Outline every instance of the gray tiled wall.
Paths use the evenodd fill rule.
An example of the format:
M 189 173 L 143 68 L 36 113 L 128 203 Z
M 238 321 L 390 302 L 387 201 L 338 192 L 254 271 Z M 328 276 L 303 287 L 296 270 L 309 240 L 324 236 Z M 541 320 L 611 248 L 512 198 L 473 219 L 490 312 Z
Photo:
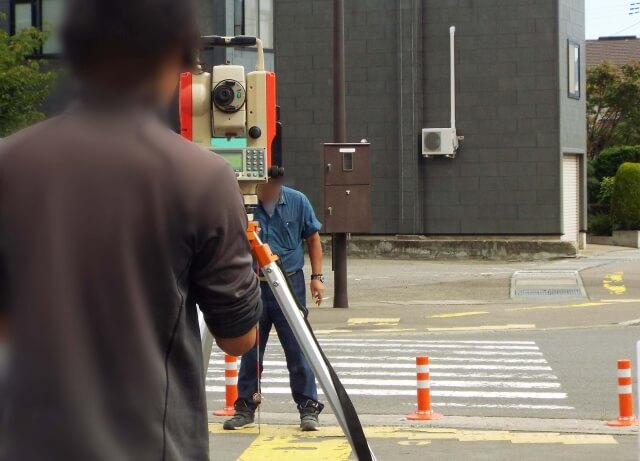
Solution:
M 366 138 L 372 143 L 373 167 L 373 233 L 481 234 L 561 234 L 561 79 L 559 61 L 559 20 L 570 21 L 573 35 L 584 36 L 583 0 L 397 0 L 352 0 L 346 4 L 348 134 L 350 142 Z M 331 37 L 332 27 L 332 2 L 325 0 L 279 0 L 276 13 L 276 69 L 279 75 L 279 98 L 285 124 L 285 150 L 290 182 L 307 193 L 319 209 L 321 201 L 321 145 L 332 137 Z M 457 159 L 423 160 L 419 154 L 419 132 L 422 127 L 445 127 L 449 125 L 449 26 L 457 26 L 457 55 L 458 129 L 465 139 Z M 562 143 L 583 141 L 584 114 L 580 105 L 572 107 L 562 102 Z M 561 6 L 559 2 L 571 4 L 569 20 Z
M 456 160 L 438 159 L 423 162 L 422 167 L 425 192 L 425 232 L 432 234 L 560 234 L 559 115 L 557 61 L 557 0 L 431 0 L 426 2 L 424 19 L 425 61 L 425 83 L 424 122 L 427 127 L 440 127 L 449 125 L 449 90 L 448 75 L 449 55 L 449 25 L 456 25 L 458 119 L 457 123 L 459 134 L 466 136 Z
M 566 99 L 566 38 L 584 38 L 584 0 L 351 0 L 346 3 L 348 141 L 366 139 L 372 143 L 373 173 L 373 233 L 484 234 L 561 234 L 561 154 L 566 150 L 577 152 L 584 148 L 584 102 Z M 321 165 L 322 143 L 332 141 L 332 2 L 328 0 L 278 0 L 275 4 L 275 63 L 266 63 L 278 71 L 278 89 L 284 127 L 284 147 L 289 183 L 307 193 L 319 212 L 321 207 Z M 419 134 L 422 127 L 443 127 L 449 125 L 449 65 L 448 26 L 457 26 L 457 55 L 458 129 L 466 137 L 456 160 L 437 159 L 426 161 L 420 157 Z M 200 15 L 204 33 L 224 33 L 228 2 L 201 2 Z M 8 0 L 0 0 L 0 11 L 8 10 Z M 206 58 L 210 63 L 222 61 L 209 53 Z M 244 63 L 248 55 L 234 57 Z
M 569 153 L 581 155 L 582 161 L 582 187 L 583 205 L 581 211 L 581 224 L 583 231 L 587 226 L 587 216 L 586 209 L 587 199 L 585 186 L 586 182 L 586 125 L 584 121 L 586 117 L 586 48 L 584 39 L 585 35 L 585 2 L 581 0 L 559 0 L 559 74 L 560 88 L 561 128 L 560 132 L 561 154 Z M 578 42 L 581 46 L 581 93 L 579 101 L 568 97 L 568 40 Z

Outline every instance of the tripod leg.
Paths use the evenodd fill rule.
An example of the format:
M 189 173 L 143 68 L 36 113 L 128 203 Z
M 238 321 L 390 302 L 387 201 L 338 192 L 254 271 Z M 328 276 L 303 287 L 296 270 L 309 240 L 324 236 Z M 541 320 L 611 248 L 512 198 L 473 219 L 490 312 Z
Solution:
M 325 396 L 350 444 L 354 446 L 347 421 L 329 371 L 316 344 L 311 333 L 307 327 L 303 315 L 299 309 L 294 296 L 289 289 L 285 276 L 275 262 L 263 267 L 262 271 L 288 322 L 312 369 L 325 394 Z M 372 461 L 376 460 L 375 456 L 369 447 Z
M 210 332 L 204 320 L 203 314 L 198 309 L 198 315 L 200 332 L 201 336 L 203 367 L 203 375 L 206 377 L 212 352 L 213 344 L 213 337 Z

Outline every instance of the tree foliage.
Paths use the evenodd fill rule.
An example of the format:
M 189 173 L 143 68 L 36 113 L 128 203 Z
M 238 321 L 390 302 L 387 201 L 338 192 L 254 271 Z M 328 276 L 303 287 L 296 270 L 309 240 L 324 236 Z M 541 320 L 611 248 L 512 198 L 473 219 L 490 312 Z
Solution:
M 598 155 L 596 159 L 591 162 L 593 169 L 593 174 L 598 181 L 602 181 L 605 177 L 611 177 L 615 176 L 620 166 L 624 163 L 640 163 L 640 145 L 634 145 L 632 146 L 618 146 L 607 148 Z
M 598 200 L 600 204 L 610 204 L 611 202 L 615 185 L 615 177 L 604 177 L 600 185 L 600 191 L 599 195 Z
M 640 144 L 640 87 L 640 62 L 631 62 L 620 67 L 616 67 L 606 61 L 598 66 L 588 71 L 587 82 L 588 150 L 589 158 L 594 159 L 602 151 L 610 146 L 619 145 Z
M 39 49 L 47 38 L 47 34 L 34 28 L 22 30 L 12 36 L 0 28 L 0 137 L 4 137 L 18 130 L 43 119 L 42 105 L 51 92 L 56 78 L 56 72 L 43 70 L 46 61 L 31 57 L 35 50 Z M 6 19 L 0 16 L 0 20 Z
M 619 169 L 615 177 L 615 181 L 611 211 L 612 218 L 615 229 L 626 230 L 640 230 L 640 163 L 624 163 Z

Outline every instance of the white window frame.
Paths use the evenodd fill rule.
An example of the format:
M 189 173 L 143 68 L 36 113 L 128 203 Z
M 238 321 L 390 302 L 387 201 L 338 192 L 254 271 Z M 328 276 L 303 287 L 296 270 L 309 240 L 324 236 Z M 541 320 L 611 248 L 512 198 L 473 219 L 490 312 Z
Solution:
M 235 8 L 234 15 L 234 35 L 243 35 L 256 36 L 262 40 L 265 49 L 274 49 L 274 16 L 273 12 L 274 4 L 274 0 L 235 0 L 234 4 Z
M 61 46 L 56 32 L 61 20 L 61 8 L 64 0 L 11 0 L 10 5 L 10 33 L 14 34 L 27 27 L 33 27 L 42 30 L 50 30 L 52 34 L 42 48 L 35 51 L 34 55 L 42 55 L 52 57 L 59 56 L 61 52 Z M 30 24 L 17 24 L 17 9 L 29 4 L 31 11 L 31 19 Z M 53 22 L 44 17 L 46 4 L 57 3 L 58 11 L 57 17 L 53 17 Z
M 582 57 L 581 54 L 581 45 L 577 42 L 572 40 L 568 40 L 568 47 L 567 45 L 568 54 L 567 58 L 568 64 L 568 97 L 573 99 L 580 100 L 582 91 L 581 74 Z

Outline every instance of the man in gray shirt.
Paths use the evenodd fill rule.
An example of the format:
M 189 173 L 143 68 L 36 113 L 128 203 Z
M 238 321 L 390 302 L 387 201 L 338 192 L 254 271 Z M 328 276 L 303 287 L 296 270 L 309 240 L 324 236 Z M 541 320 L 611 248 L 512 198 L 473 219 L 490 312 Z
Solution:
M 62 115 L 5 139 L 0 147 L 0 316 L 8 320 L 10 355 L 7 390 L 6 426 L 0 431 L 5 461 L 86 460 L 98 461 L 205 460 L 209 457 L 206 406 L 197 306 L 220 347 L 231 355 L 243 354 L 255 345 L 255 326 L 261 316 L 260 291 L 245 234 L 247 219 L 234 173 L 223 159 L 186 141 L 160 124 L 155 115 L 172 97 L 180 71 L 192 67 L 198 39 L 189 2 L 170 0 L 71 0 L 63 36 L 69 65 L 84 90 L 78 106 Z

